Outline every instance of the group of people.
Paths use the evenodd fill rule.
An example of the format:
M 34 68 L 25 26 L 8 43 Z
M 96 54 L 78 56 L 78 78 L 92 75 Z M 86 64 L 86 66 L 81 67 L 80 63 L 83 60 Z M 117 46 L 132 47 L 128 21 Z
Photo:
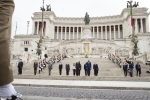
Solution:
M 119 65 L 120 69 L 122 66 L 123 68 L 125 78 L 129 72 L 130 77 L 133 77 L 133 75 L 134 63 L 132 61 L 128 60 L 125 58 L 123 63 L 122 59 L 117 56 L 117 57 L 112 54 L 108 54 L 108 59 L 111 60 L 113 61 L 111 62 L 117 63 L 115 64 Z M 141 66 L 138 61 L 136 65 L 135 64 L 136 74 L 137 76 L 141 77 Z
M 132 61 L 129 61 L 125 59 L 124 63 L 123 64 L 124 75 L 126 78 L 127 74 L 128 72 L 131 78 L 132 76 L 133 78 L 133 74 L 134 64 Z M 135 64 L 136 74 L 137 76 L 141 77 L 141 66 L 138 61 L 136 65 Z
M 74 77 L 76 74 L 76 76 L 80 76 L 81 71 L 82 67 L 80 61 L 79 61 L 75 63 L 74 62 L 72 67 L 73 73 Z M 84 64 L 84 68 L 85 76 L 90 76 L 90 74 L 92 66 L 91 62 L 89 60 Z M 98 64 L 94 63 L 96 64 L 93 64 L 94 75 L 97 76 L 98 75 L 99 67 L 98 69 Z M 70 69 L 70 64 L 67 63 L 65 66 L 66 71 L 66 75 L 69 75 Z M 59 74 L 62 75 L 63 64 L 60 62 L 59 67 Z
M 39 74 L 43 71 L 42 70 L 46 68 L 47 66 L 48 68 L 48 74 L 51 75 L 52 65 L 55 63 L 50 60 L 47 62 L 45 61 L 47 60 L 40 61 L 39 64 L 37 60 L 35 60 L 33 65 L 34 71 L 34 75 L 36 75 L 38 70 Z

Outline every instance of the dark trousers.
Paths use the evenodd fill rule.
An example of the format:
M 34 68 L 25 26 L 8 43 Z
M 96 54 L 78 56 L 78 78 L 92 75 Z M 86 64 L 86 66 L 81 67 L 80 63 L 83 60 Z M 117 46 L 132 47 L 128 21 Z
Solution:
M 80 73 L 81 69 L 79 69 L 79 75 L 80 77 Z
M 51 75 L 51 69 L 49 69 L 49 75 Z
M 80 69 L 76 69 L 76 76 L 79 76 L 80 71 L 79 73 Z
M 83 69 L 85 70 L 85 76 L 87 76 L 87 69 Z
M 73 74 L 75 77 L 76 73 L 76 70 L 74 68 L 73 70 Z
M 34 74 L 35 76 L 37 72 L 37 68 L 34 68 Z
M 94 70 L 94 75 L 97 76 L 98 74 L 98 70 Z
M 66 75 L 69 75 L 69 69 L 66 69 Z
M 18 70 L 18 74 L 22 74 L 22 67 L 19 67 Z
M 61 76 L 62 72 L 62 69 L 59 69 L 59 73 Z
M 137 69 L 137 77 L 139 75 L 140 77 L 141 73 L 141 69 Z
M 87 69 L 87 73 L 89 77 L 90 75 L 90 69 Z
M 124 76 L 127 76 L 127 71 L 128 70 L 124 69 Z

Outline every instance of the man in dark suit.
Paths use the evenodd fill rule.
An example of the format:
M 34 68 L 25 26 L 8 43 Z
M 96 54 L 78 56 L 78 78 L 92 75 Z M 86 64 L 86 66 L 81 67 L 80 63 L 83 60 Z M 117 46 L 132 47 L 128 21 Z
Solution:
M 128 70 L 128 66 L 129 66 L 127 62 L 125 61 L 123 65 L 124 75 L 126 78 Z
M 76 63 L 76 75 L 79 76 L 80 76 L 80 74 L 81 66 L 80 61 Z
M 137 75 L 136 73 L 137 77 L 139 75 L 140 78 L 141 76 L 141 67 L 139 63 L 140 62 L 137 62 L 136 67 Z
M 98 74 L 99 69 L 97 64 L 95 63 L 93 66 L 94 71 L 94 75 L 97 76 Z
M 87 64 L 86 62 L 88 76 L 90 76 L 91 66 L 91 62 L 88 60 Z
M 60 62 L 59 67 L 59 74 L 61 75 L 62 74 L 62 70 L 63 66 Z
M 38 66 L 38 62 L 35 60 L 33 67 L 34 69 L 34 75 L 36 75 Z
M 80 63 L 80 60 L 79 63 L 80 64 L 79 71 L 79 77 L 80 75 L 81 69 L 82 67 Z
M 87 67 L 86 63 L 84 64 L 85 76 L 87 76 Z
M 70 67 L 70 65 L 68 64 L 66 64 L 66 75 L 69 75 Z
M 18 75 L 21 75 L 22 73 L 23 63 L 21 58 L 18 64 Z

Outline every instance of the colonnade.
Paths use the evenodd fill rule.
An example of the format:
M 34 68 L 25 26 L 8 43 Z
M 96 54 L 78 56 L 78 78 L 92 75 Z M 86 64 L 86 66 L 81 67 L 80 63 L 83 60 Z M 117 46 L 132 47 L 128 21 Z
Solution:
M 92 37 L 96 39 L 106 40 L 121 39 L 123 38 L 123 25 L 119 25 L 121 24 L 117 25 L 113 25 L 101 26 L 93 26 L 92 29 Z
M 59 26 L 55 26 L 55 32 L 54 39 L 68 40 L 79 39 L 81 39 L 82 35 L 82 27 L 65 27 L 61 26 L 63 27 Z
M 135 25 L 135 31 L 136 35 L 138 33 L 145 33 L 149 31 L 147 26 L 150 26 L 148 24 L 148 20 L 145 18 L 133 18 L 133 21 Z
M 115 39 L 119 39 L 123 38 L 123 26 L 121 25 L 112 25 L 108 26 L 95 26 L 91 27 L 91 29 L 92 37 L 96 39 L 108 40 Z M 64 40 L 68 40 L 81 39 L 82 37 L 82 33 L 83 35 L 82 30 L 83 32 L 82 28 L 83 27 L 67 27 L 59 26 L 55 26 L 54 40 L 55 39 Z
M 41 29 L 42 25 L 42 22 L 38 21 L 40 22 L 36 21 L 38 22 L 34 22 L 32 28 L 33 26 L 33 34 L 36 35 L 40 34 Z M 46 24 L 46 22 L 44 22 L 44 33 L 42 34 L 45 34 Z

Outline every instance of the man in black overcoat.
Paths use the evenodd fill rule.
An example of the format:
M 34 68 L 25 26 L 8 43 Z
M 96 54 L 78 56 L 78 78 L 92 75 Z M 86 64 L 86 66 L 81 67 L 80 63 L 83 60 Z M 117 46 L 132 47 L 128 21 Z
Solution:
M 33 67 L 34 69 L 34 75 L 36 75 L 38 66 L 38 62 L 35 60 Z
M 86 63 L 84 64 L 85 76 L 87 76 L 87 67 Z
M 70 67 L 70 65 L 68 64 L 66 64 L 66 75 L 69 75 Z
M 23 63 L 21 58 L 18 64 L 18 75 L 21 75 L 22 73 Z
M 98 74 L 99 69 L 97 64 L 96 63 L 93 65 L 94 75 L 97 76 Z
M 59 74 L 61 75 L 62 74 L 62 70 L 63 66 L 60 62 L 59 67 Z
M 76 63 L 76 75 L 79 76 L 80 76 L 80 74 L 81 66 L 80 61 Z

